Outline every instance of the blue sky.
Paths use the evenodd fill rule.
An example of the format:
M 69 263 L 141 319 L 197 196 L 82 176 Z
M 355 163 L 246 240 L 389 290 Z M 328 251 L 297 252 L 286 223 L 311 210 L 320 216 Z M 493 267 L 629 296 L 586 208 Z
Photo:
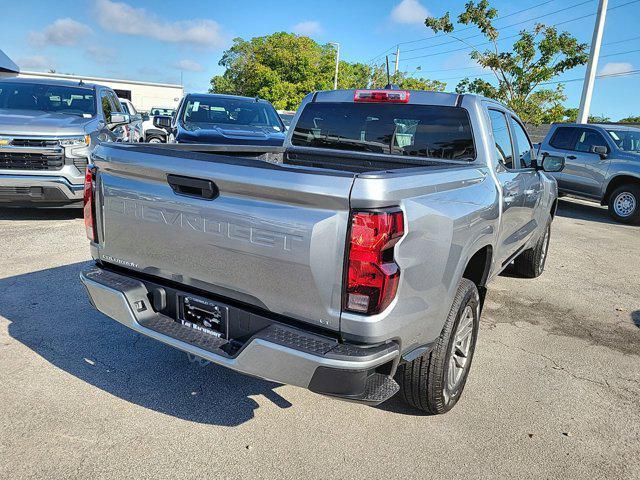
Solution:
M 217 64 L 224 50 L 234 37 L 250 38 L 278 31 L 290 31 L 308 35 L 321 43 L 340 42 L 341 56 L 346 60 L 368 62 L 385 51 L 394 52 L 396 44 L 400 43 L 402 70 L 430 78 L 447 81 L 447 90 L 453 90 L 462 76 L 485 73 L 474 67 L 462 42 L 449 38 L 434 38 L 422 23 L 425 14 L 442 15 L 448 8 L 456 16 L 466 1 L 400 0 L 324 0 L 320 2 L 306 0 L 272 2 L 251 0 L 215 1 L 184 0 L 180 2 L 90 0 L 82 1 L 66 0 L 11 2 L 11 8 L 3 10 L 0 32 L 0 46 L 22 69 L 42 71 L 53 68 L 60 72 L 162 82 L 179 83 L 181 74 L 187 91 L 206 91 L 210 77 L 223 71 Z M 591 110 L 592 114 L 603 114 L 615 119 L 630 115 L 640 115 L 640 75 L 625 75 L 640 68 L 640 0 L 610 0 L 598 72 L 612 77 L 597 79 Z M 570 31 L 581 41 L 590 43 L 595 17 L 597 0 L 523 0 L 516 2 L 505 0 L 491 0 L 503 19 L 495 21 L 497 26 L 513 26 L 501 29 L 501 37 L 512 35 L 538 21 L 550 24 L 565 22 L 557 28 Z M 581 81 L 566 82 L 567 106 L 577 107 L 581 90 Z M 556 80 L 571 80 L 584 76 L 584 66 L 566 73 Z M 480 43 L 474 29 L 456 34 L 468 43 Z M 513 40 L 505 39 L 499 45 L 504 49 L 511 45 Z

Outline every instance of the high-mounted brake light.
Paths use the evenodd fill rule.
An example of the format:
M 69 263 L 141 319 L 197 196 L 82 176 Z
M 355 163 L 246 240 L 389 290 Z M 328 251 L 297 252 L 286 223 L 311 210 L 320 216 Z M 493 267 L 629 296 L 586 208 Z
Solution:
M 97 241 L 97 231 L 95 213 L 95 203 L 94 192 L 95 188 L 93 166 L 91 165 L 86 167 L 85 177 L 83 201 L 84 209 L 84 221 L 87 238 L 93 241 Z
M 354 102 L 378 102 L 401 103 L 409 103 L 410 91 L 402 90 L 356 90 L 354 94 Z
M 343 296 L 343 305 L 345 309 L 354 312 L 369 314 L 374 314 L 383 311 L 395 297 L 399 281 L 400 270 L 393 257 L 395 245 L 404 234 L 404 223 L 402 211 L 397 210 L 391 211 L 357 211 L 352 213 L 351 231 L 348 249 L 348 269 L 345 290 Z

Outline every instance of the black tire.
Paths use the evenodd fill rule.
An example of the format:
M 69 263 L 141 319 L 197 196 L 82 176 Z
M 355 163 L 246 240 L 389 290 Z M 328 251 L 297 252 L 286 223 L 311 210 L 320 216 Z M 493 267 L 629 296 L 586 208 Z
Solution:
M 148 143 L 165 143 L 163 139 L 164 138 L 162 138 L 158 136 L 151 136 L 145 140 Z
M 610 196 L 608 202 L 609 215 L 617 222 L 629 224 L 636 224 L 640 223 L 640 186 L 632 184 L 626 184 L 615 189 Z
M 413 407 L 430 414 L 440 414 L 445 413 L 455 406 L 463 391 L 472 362 L 479 326 L 480 298 L 475 284 L 464 277 L 460 282 L 451 308 L 440 336 L 431 350 L 410 362 L 404 363 L 399 366 L 396 375 L 396 380 L 400 386 L 400 394 L 404 401 Z M 468 312 L 472 316 L 468 350 L 465 362 L 454 385 L 448 382 L 453 351 L 462 352 L 454 344 L 460 323 L 463 318 L 468 321 Z M 470 306 L 470 313 L 466 308 Z M 460 355 L 455 356 L 459 359 Z
M 548 255 L 548 248 L 550 240 L 551 228 L 551 221 L 549 221 L 546 228 L 534 247 L 523 251 L 515 260 L 510 271 L 517 276 L 524 278 L 535 278 L 539 276 L 543 273 Z

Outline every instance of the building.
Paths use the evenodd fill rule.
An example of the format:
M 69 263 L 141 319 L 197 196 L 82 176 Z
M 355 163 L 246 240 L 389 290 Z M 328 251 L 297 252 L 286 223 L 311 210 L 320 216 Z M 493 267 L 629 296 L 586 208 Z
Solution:
M 104 78 L 99 77 L 38 72 L 23 71 L 0 49 L 0 79 L 13 76 L 31 78 L 58 79 L 76 81 L 82 80 L 88 83 L 93 83 L 112 87 L 119 97 L 129 99 L 139 111 L 148 111 L 153 107 L 176 107 L 184 93 L 183 86 L 176 84 L 169 84 L 146 82 L 142 81 Z

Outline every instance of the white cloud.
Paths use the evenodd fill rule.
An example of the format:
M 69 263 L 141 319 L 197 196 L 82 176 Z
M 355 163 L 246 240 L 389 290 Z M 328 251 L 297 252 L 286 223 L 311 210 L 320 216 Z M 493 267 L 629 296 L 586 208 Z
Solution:
M 302 35 L 310 36 L 315 35 L 322 33 L 323 29 L 318 21 L 304 21 L 299 23 L 298 23 L 292 27 L 292 31 L 297 34 Z
M 51 69 L 53 68 L 53 64 L 52 60 L 47 57 L 40 55 L 33 55 L 35 56 L 30 56 L 18 58 L 16 62 L 20 68 L 40 70 Z
M 429 11 L 417 0 L 403 0 L 393 8 L 391 12 L 391 18 L 394 22 L 404 24 L 422 24 L 426 18 L 430 15 Z
M 40 32 L 29 32 L 29 42 L 36 46 L 42 47 L 51 45 L 62 46 L 70 46 L 75 45 L 83 38 L 90 34 L 93 31 L 87 26 L 70 18 L 56 19 L 52 24 L 47 26 Z
M 135 8 L 125 3 L 106 0 L 96 0 L 98 22 L 106 30 L 122 34 L 148 37 L 165 42 L 187 44 L 200 47 L 220 47 L 227 41 L 221 27 L 216 21 L 206 19 L 197 19 L 185 21 L 177 21 L 173 22 L 160 19 L 155 15 L 142 8 Z
M 110 47 L 104 45 L 98 44 L 87 46 L 85 53 L 85 57 L 89 59 L 98 63 L 109 62 L 113 62 L 117 60 L 117 54 L 116 50 Z
M 194 60 L 188 59 L 183 59 L 173 65 L 176 69 L 194 72 L 201 72 L 205 70 L 204 66 Z
M 600 75 L 619 74 L 628 72 L 633 70 L 633 64 L 626 62 L 610 62 L 605 64 L 599 73 Z

